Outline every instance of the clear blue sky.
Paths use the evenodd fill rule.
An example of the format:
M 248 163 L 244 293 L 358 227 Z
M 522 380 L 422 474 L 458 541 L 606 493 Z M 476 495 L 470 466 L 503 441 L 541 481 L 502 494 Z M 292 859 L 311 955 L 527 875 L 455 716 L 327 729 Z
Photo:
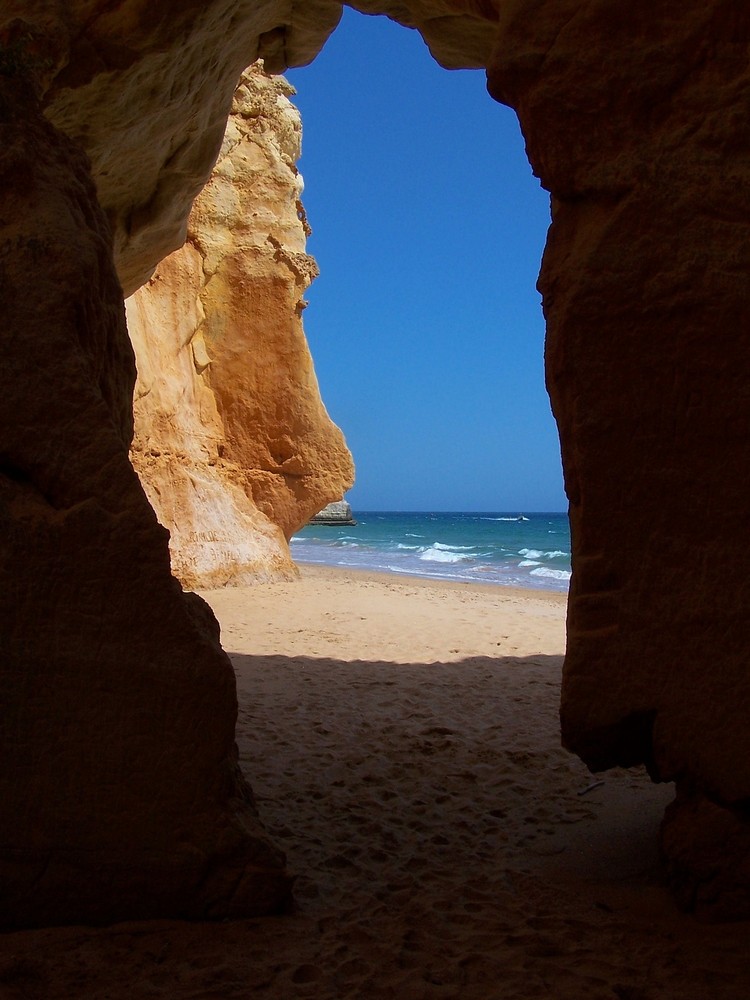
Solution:
M 302 112 L 304 201 L 313 232 L 307 248 L 317 259 L 322 273 L 310 289 L 304 322 L 326 407 L 345 434 L 357 468 L 357 483 L 347 496 L 355 510 L 565 510 L 558 441 L 543 381 L 543 316 L 535 284 L 549 219 L 549 200 L 529 168 L 515 114 L 488 98 L 482 71 L 447 72 L 434 63 L 419 35 L 380 17 L 365 17 L 346 8 L 343 21 L 313 65 L 287 73 L 298 92 L 294 101 Z

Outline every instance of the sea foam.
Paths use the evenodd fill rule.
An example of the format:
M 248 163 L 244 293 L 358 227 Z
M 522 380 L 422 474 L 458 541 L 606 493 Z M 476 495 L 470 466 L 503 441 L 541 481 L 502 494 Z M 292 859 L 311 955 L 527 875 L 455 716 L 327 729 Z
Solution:
M 420 551 L 418 557 L 420 560 L 425 561 L 449 563 L 455 563 L 463 561 L 472 560 L 471 556 L 461 552 L 451 550 L 444 546 L 438 547 L 439 543 L 436 544 Z
M 401 512 L 359 512 L 358 525 L 342 529 L 310 527 L 295 533 L 292 544 L 293 557 L 298 561 L 340 565 L 407 575 L 463 581 L 480 580 L 506 585 L 525 586 L 548 590 L 565 591 L 570 575 L 567 521 L 564 514 L 533 515 L 530 523 L 517 523 L 522 515 L 515 512 L 491 512 L 446 514 Z
M 563 581 L 570 580 L 572 574 L 570 571 L 559 569 L 552 569 L 541 566 L 530 571 L 530 575 Z

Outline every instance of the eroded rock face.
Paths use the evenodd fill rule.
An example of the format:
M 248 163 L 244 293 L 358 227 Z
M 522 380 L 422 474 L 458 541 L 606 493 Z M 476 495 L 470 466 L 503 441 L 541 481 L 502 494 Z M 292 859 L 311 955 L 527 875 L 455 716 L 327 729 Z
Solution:
M 229 110 L 241 71 L 261 57 L 269 72 L 283 72 L 287 67 L 304 65 L 314 58 L 340 19 L 343 4 L 337 0 L 271 0 L 239 4 L 234 0 L 160 0 L 157 14 L 152 1 L 128 0 L 113 7 L 108 0 L 73 0 L 59 5 L 49 0 L 30 9 L 26 0 L 5 0 L 3 16 L 9 22 L 14 12 L 46 52 L 40 72 L 47 117 L 85 149 L 91 159 L 100 201 L 113 227 L 116 265 L 126 296 L 146 282 L 159 261 L 184 243 L 190 205 L 206 183 L 221 146 Z M 414 0 L 410 3 L 392 3 L 388 12 L 403 23 L 417 25 L 430 37 L 433 54 L 447 66 L 481 66 L 492 43 L 484 28 L 495 11 L 487 0 Z M 383 11 L 377 3 L 362 3 L 357 7 L 372 13 Z
M 299 114 L 288 99 L 293 89 L 280 77 L 269 77 L 258 64 L 245 74 L 237 91 L 220 156 L 209 182 L 192 208 L 186 245 L 161 263 L 152 279 L 127 301 L 129 330 L 135 347 L 139 376 L 136 386 L 133 461 L 160 522 L 169 529 L 173 571 L 187 587 L 205 587 L 291 577 L 296 573 L 286 542 L 325 503 L 342 495 L 353 483 L 353 465 L 341 433 L 331 421 L 321 401 L 301 318 L 306 288 L 318 272 L 314 260 L 305 253 L 307 227 L 301 202 L 302 182 L 295 165 L 300 153 L 301 127 Z
M 573 538 L 573 564 L 562 708 L 563 741 L 594 769 L 646 763 L 655 779 L 678 782 L 678 807 L 670 814 L 663 842 L 685 903 L 699 899 L 702 915 L 724 915 L 721 898 L 731 883 L 739 884 L 750 783 L 750 676 L 745 663 L 750 636 L 750 587 L 744 565 L 747 535 L 748 408 L 747 359 L 750 190 L 744 178 L 750 75 L 743 53 L 750 16 L 725 3 L 638 3 L 616 11 L 611 4 L 541 3 L 530 21 L 524 3 L 504 4 L 496 51 L 489 73 L 491 92 L 518 109 L 533 166 L 553 195 L 553 220 L 540 279 L 548 326 L 546 375 L 561 438 Z M 697 863 L 702 850 L 720 859 L 719 837 L 731 828 L 733 849 L 710 875 L 711 890 L 700 892 L 707 871 Z M 750 915 L 748 879 L 732 900 L 733 912 Z M 691 870 L 696 884 L 685 891 Z
M 55 32 L 59 39 L 61 67 L 44 95 L 49 119 L 84 148 L 91 159 L 99 197 L 113 228 L 117 270 L 127 296 L 147 280 L 159 261 L 184 243 L 190 205 L 206 183 L 222 143 L 228 115 L 240 73 L 259 57 L 264 57 L 270 70 L 283 71 L 286 59 L 303 63 L 312 59 L 340 19 L 341 5 L 331 0 L 268 0 L 238 5 L 234 0 L 160 2 L 158 17 L 152 2 L 130 0 L 113 8 L 109 2 L 75 0 L 60 7 Z M 22 18 L 37 25 L 22 0 L 17 1 Z M 49 34 L 49 23 L 38 29 Z
M 21 69 L 0 74 L 0 303 L 4 334 L 0 429 L 0 672 L 3 700 L 0 784 L 0 927 L 109 920 L 162 915 L 205 917 L 282 909 L 290 893 L 282 855 L 267 842 L 256 816 L 251 794 L 238 769 L 233 734 L 237 700 L 231 664 L 219 645 L 218 626 L 210 610 L 197 596 L 184 594 L 170 574 L 166 532 L 157 522 L 127 456 L 132 429 L 131 396 L 135 371 L 107 223 L 97 203 L 85 155 L 43 118 Z

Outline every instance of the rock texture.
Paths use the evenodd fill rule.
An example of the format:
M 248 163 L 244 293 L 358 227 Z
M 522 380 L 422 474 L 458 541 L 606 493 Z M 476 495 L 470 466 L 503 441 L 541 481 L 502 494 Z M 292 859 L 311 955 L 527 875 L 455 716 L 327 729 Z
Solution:
M 340 496 L 353 482 L 353 465 L 342 435 L 323 408 L 303 328 L 304 292 L 317 273 L 315 261 L 304 252 L 308 228 L 301 200 L 302 181 L 296 167 L 301 141 L 301 117 L 288 98 L 294 91 L 281 77 L 269 77 L 258 63 L 242 76 L 216 168 L 192 209 L 185 246 L 161 263 L 151 280 L 126 302 L 139 375 L 136 386 L 133 461 L 160 522 L 169 529 L 173 571 L 187 587 L 207 587 L 292 576 L 295 572 L 286 541 L 326 502 Z
M 311 518 L 309 523 L 313 524 L 332 525 L 356 525 L 356 520 L 354 519 L 351 507 L 348 502 L 343 500 L 330 503 L 322 510 L 317 513 Z
M 137 913 L 231 914 L 278 906 L 286 893 L 281 864 L 255 828 L 245 789 L 232 773 L 233 683 L 203 607 L 182 596 L 169 575 L 166 542 L 126 461 L 133 368 L 122 324 L 102 208 L 110 226 L 119 277 L 128 295 L 148 279 L 159 261 L 184 242 L 189 207 L 214 167 L 239 73 L 260 55 L 272 72 L 311 60 L 339 19 L 336 0 L 74 1 L 64 4 L 6 0 L 0 13 L 2 297 L 4 353 L 1 463 L 4 669 L 11 710 L 1 738 L 3 831 L 0 865 L 6 922 L 115 918 Z M 750 14 L 733 0 L 666 0 L 662 3 L 561 0 L 367 0 L 359 9 L 386 12 L 424 32 L 437 58 L 449 66 L 487 64 L 491 92 L 518 110 L 532 164 L 553 197 L 553 223 L 540 281 L 549 325 L 548 383 L 560 429 L 573 532 L 573 574 L 562 712 L 564 741 L 594 768 L 645 761 L 656 779 L 677 781 L 678 799 L 665 824 L 663 844 L 684 901 L 707 916 L 750 915 L 746 874 L 750 764 L 748 616 L 746 484 L 748 465 L 747 331 L 750 327 L 747 155 Z M 90 157 L 98 205 L 80 151 Z M 51 129 L 36 113 L 34 94 L 42 101 Z
M 117 268 L 126 296 L 146 282 L 160 260 L 184 244 L 189 207 L 207 181 L 221 146 L 229 110 L 240 73 L 260 57 L 270 73 L 311 62 L 341 18 L 342 3 L 337 0 L 265 0 L 255 3 L 238 3 L 234 0 L 159 0 L 159 17 L 145 0 L 126 0 L 114 6 L 107 0 L 75 0 L 62 4 L 47 0 L 30 9 L 27 0 L 5 0 L 2 17 L 9 23 L 15 12 L 23 30 L 45 54 L 39 68 L 47 116 L 86 151 L 91 159 L 99 197 L 113 228 Z M 445 66 L 482 66 L 491 46 L 485 11 L 495 16 L 489 0 L 419 0 L 415 3 L 391 3 L 389 13 L 404 23 L 417 25 L 432 36 L 432 51 Z M 370 13 L 383 12 L 376 2 L 357 5 Z
M 540 279 L 548 325 L 547 378 L 561 437 L 573 537 L 573 565 L 562 709 L 563 741 L 595 769 L 645 763 L 657 780 L 677 782 L 678 798 L 666 821 L 663 843 L 683 901 L 706 916 L 749 915 L 747 805 L 750 800 L 750 676 L 745 659 L 750 637 L 750 587 L 744 565 L 749 533 L 747 513 L 748 427 L 747 331 L 750 327 L 747 158 L 750 80 L 745 48 L 750 28 L 749 13 L 722 2 L 635 3 L 620 11 L 606 3 L 555 3 L 538 3 L 530 20 L 525 3 L 505 3 L 489 78 L 492 94 L 518 109 L 533 166 L 553 196 L 553 220 Z
M 258 58 L 265 58 L 269 70 L 282 71 L 289 62 L 304 63 L 315 55 L 340 18 L 341 5 L 331 0 L 275 0 L 238 4 L 229 0 L 160 2 L 159 17 L 145 0 L 128 0 L 113 7 L 107 0 L 40 5 L 46 9 L 43 24 L 29 13 L 23 0 L 10 0 L 37 33 L 58 39 L 60 69 L 44 94 L 47 116 L 85 149 L 91 159 L 100 202 L 107 213 L 114 231 L 115 259 L 126 296 L 145 282 L 161 259 L 184 244 L 189 207 L 207 181 L 222 144 L 227 118 L 240 73 Z
M 393 20 L 419 31 L 435 59 L 446 68 L 483 68 L 487 66 L 494 44 L 494 26 L 498 18 L 499 0 L 391 0 L 359 0 L 345 4 L 365 14 L 385 14 Z
M 210 917 L 280 909 L 290 894 L 282 855 L 268 843 L 257 820 L 249 788 L 239 773 L 233 736 L 237 696 L 230 662 L 219 646 L 218 626 L 210 610 L 197 596 L 184 594 L 170 574 L 166 532 L 159 526 L 127 457 L 132 431 L 131 397 L 135 371 L 106 219 L 98 206 L 85 155 L 42 117 L 22 67 L 7 67 L 0 80 L 0 314 L 3 318 L 3 387 L 0 396 L 0 679 L 3 698 L 0 757 L 0 927 L 162 916 Z
M 166 915 L 217 917 L 275 911 L 285 905 L 290 891 L 282 856 L 267 843 L 255 816 L 250 791 L 238 773 L 232 737 L 236 711 L 233 677 L 210 612 L 195 598 L 183 594 L 170 573 L 166 533 L 158 524 L 128 460 L 134 369 L 115 270 L 127 295 L 146 282 L 162 259 L 185 243 L 189 210 L 217 161 L 240 72 L 261 56 L 272 71 L 312 59 L 337 22 L 342 6 L 332 0 L 270 0 L 252 5 L 223 0 L 204 2 L 73 0 L 69 3 L 6 0 L 0 11 L 0 200 L 0 308 L 5 332 L 0 461 L 2 598 L 0 628 L 4 706 L 0 745 L 0 925 L 11 926 Z M 190 460 L 209 468 L 214 443 L 207 441 L 219 413 L 229 447 L 243 452 L 243 416 L 234 423 L 213 408 L 203 382 L 184 385 L 206 417 L 183 432 L 173 454 L 176 462 L 187 433 L 195 431 Z M 274 466 L 249 485 L 291 525 L 296 515 L 280 487 L 298 475 L 287 439 L 267 437 Z M 283 294 L 285 324 L 307 278 L 283 274 L 263 291 L 269 317 Z M 157 306 L 172 314 L 199 308 L 176 293 Z M 299 261 L 276 233 L 279 265 L 291 272 Z M 214 517 L 241 520 L 237 489 Z M 169 380 L 152 371 L 149 389 L 164 404 Z M 188 249 L 178 266 L 193 274 L 204 267 Z M 194 342 L 193 363 L 202 369 L 211 356 Z M 233 284 L 232 260 L 213 288 Z M 224 388 L 239 377 L 228 363 Z

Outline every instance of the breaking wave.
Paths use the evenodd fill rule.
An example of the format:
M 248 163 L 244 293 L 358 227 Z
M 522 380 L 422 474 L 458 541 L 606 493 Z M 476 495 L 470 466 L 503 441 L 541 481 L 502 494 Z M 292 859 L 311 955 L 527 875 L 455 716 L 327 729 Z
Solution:
M 418 558 L 423 561 L 427 561 L 449 563 L 456 563 L 464 561 L 471 561 L 473 557 L 463 552 L 455 551 L 446 546 L 440 546 L 440 542 L 419 552 Z
M 521 515 L 503 512 L 461 513 L 455 514 L 362 512 L 355 527 L 309 526 L 292 537 L 292 557 L 299 561 L 466 582 L 484 582 L 565 592 L 570 577 L 568 519 L 562 514 L 533 515 L 528 523 L 517 523 Z M 552 532 L 559 547 L 550 548 Z
M 530 571 L 530 575 L 540 577 L 563 581 L 568 581 L 571 577 L 571 571 L 559 569 L 554 569 L 542 566 Z

